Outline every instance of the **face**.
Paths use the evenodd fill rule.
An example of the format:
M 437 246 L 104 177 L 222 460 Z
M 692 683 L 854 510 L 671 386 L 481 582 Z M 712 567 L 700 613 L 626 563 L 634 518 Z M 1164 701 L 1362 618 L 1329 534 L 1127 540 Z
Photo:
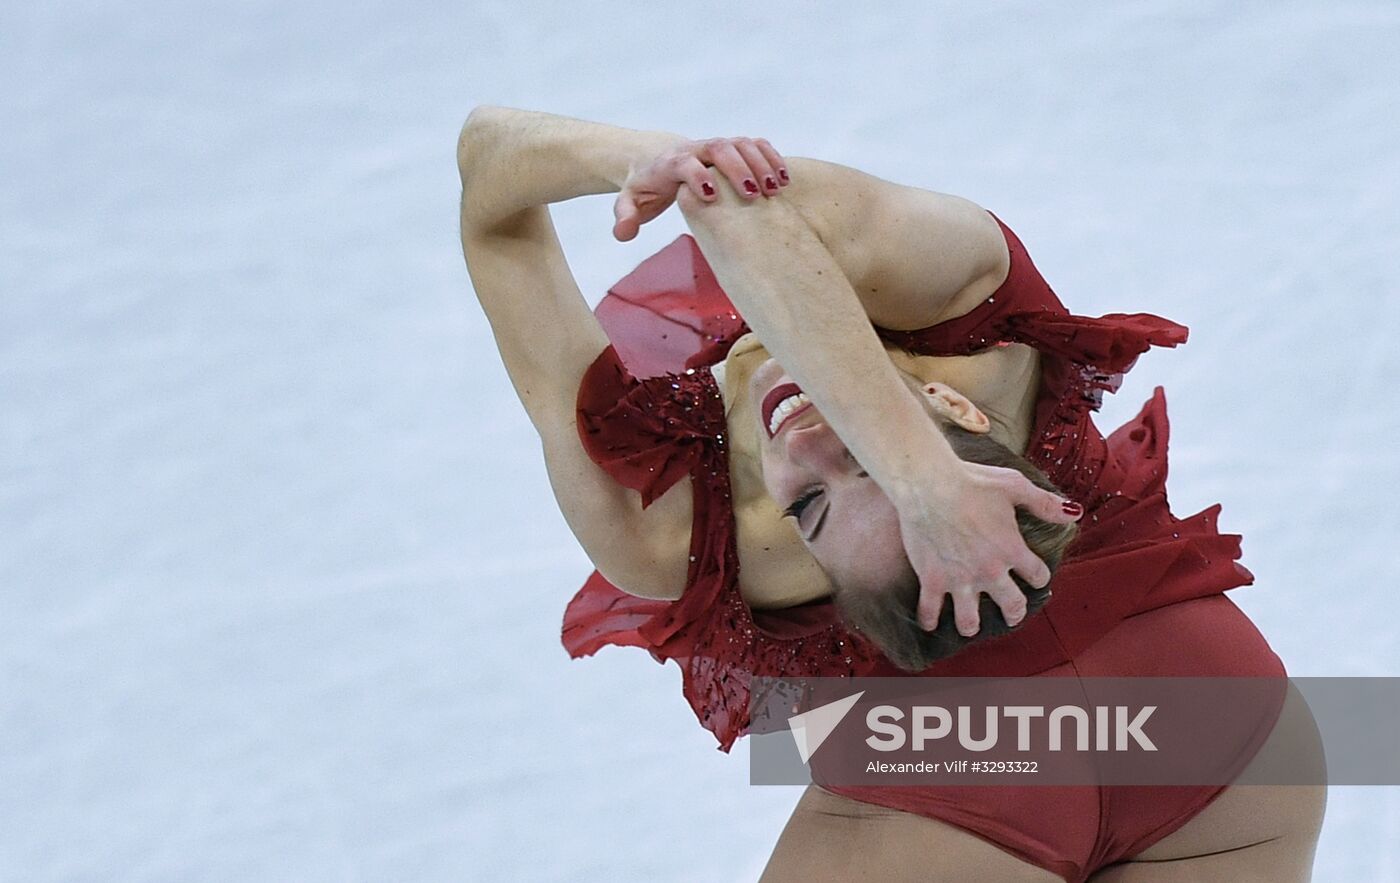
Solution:
M 767 492 L 785 512 L 814 558 L 834 581 L 845 586 L 878 588 L 896 582 L 910 569 L 901 540 L 897 513 L 890 500 L 859 464 L 831 428 L 774 360 L 768 359 L 751 376 L 750 391 L 756 406 L 762 471 Z

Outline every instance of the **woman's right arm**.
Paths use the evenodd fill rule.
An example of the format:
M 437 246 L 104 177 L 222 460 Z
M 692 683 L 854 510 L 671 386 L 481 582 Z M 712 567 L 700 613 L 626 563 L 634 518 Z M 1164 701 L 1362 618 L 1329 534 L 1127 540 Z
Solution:
M 1025 545 L 1013 509 L 1020 506 L 1049 523 L 1073 522 L 1078 517 L 1057 494 L 1040 489 L 1016 471 L 962 462 L 899 378 L 871 324 L 872 303 L 861 299 L 851 280 L 881 279 L 876 289 L 898 282 L 894 291 L 876 292 L 879 310 L 913 327 L 957 308 L 961 286 L 920 284 L 919 266 L 931 268 L 928 278 L 976 283 L 996 252 L 963 245 L 960 234 L 944 235 L 945 228 L 957 231 L 956 207 L 945 208 L 939 195 L 869 184 L 842 171 L 814 192 L 793 187 L 795 198 L 746 203 L 731 191 L 706 204 L 683 190 L 677 200 L 715 276 L 768 350 L 808 395 L 850 451 L 895 504 L 906 551 L 921 584 L 919 619 L 926 629 L 936 626 L 947 594 L 952 596 L 959 631 L 967 636 L 977 632 L 979 594 L 985 592 L 998 603 L 1011 623 L 1025 611 L 1025 596 L 1009 574 L 1014 570 L 1033 587 L 1049 581 L 1049 568 Z
M 574 280 L 562 251 L 546 204 L 583 195 L 618 191 L 634 162 L 646 162 L 679 139 L 674 135 L 630 130 L 506 108 L 482 107 L 472 112 L 461 132 L 456 152 L 462 181 L 461 240 L 473 287 L 488 319 L 510 380 L 542 441 L 550 481 L 561 510 L 575 536 L 603 575 L 624 590 L 646 597 L 678 598 L 685 581 L 692 510 L 688 480 L 682 481 L 643 510 L 637 493 L 619 484 L 586 456 L 575 423 L 575 404 L 582 376 L 609 342 Z

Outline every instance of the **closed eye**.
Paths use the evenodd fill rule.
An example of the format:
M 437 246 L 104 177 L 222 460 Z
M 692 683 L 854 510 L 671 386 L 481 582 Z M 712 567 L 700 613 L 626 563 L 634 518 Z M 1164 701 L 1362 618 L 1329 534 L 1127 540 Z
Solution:
M 805 491 L 784 510 L 784 516 L 796 518 L 800 520 L 801 515 L 821 491 L 816 488 L 812 488 Z
M 820 531 L 830 509 L 830 504 L 825 501 L 823 491 L 817 487 L 805 492 L 786 509 L 783 514 L 796 518 L 798 531 L 808 543 L 814 540 Z
M 815 512 L 815 522 L 809 530 L 805 522 L 812 522 L 814 518 L 804 518 L 804 514 L 809 515 L 816 511 L 811 509 L 812 505 L 822 494 L 821 488 L 813 487 L 803 492 L 787 507 L 783 511 L 783 515 L 797 520 L 799 533 L 809 542 L 815 539 L 825 521 L 830 508 L 829 504 L 822 507 L 819 512 Z M 862 470 L 856 474 L 856 478 L 869 478 L 868 472 Z

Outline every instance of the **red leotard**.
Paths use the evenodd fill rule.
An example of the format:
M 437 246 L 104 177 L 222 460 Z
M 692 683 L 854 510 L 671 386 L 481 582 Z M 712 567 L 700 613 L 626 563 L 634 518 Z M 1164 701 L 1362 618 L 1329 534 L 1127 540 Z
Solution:
M 1254 626 L 1222 593 L 1253 581 L 1239 563 L 1239 537 L 1216 531 L 1217 505 L 1182 520 L 1170 513 L 1165 493 L 1168 422 L 1160 387 L 1135 418 L 1105 438 L 1090 419 L 1104 392 L 1115 390 L 1138 356 L 1154 345 L 1174 346 L 1186 340 L 1187 328 L 1149 314 L 1071 315 L 1042 278 L 1016 235 L 998 219 L 1011 254 L 1009 275 L 995 293 L 968 314 L 916 332 L 878 331 L 882 337 L 920 355 L 965 355 L 1010 341 L 1030 345 L 1040 352 L 1042 378 L 1027 455 L 1065 494 L 1086 506 L 1080 531 L 1053 578 L 1054 600 L 1014 632 L 972 645 L 921 674 L 936 676 L 1214 676 L 1283 678 L 1284 667 Z M 649 503 L 677 481 L 690 475 L 694 494 L 691 563 L 684 595 L 675 602 L 635 599 L 594 573 L 565 611 L 563 642 L 573 656 L 587 655 L 608 644 L 639 646 L 682 667 L 684 695 L 725 751 L 747 728 L 750 677 L 903 676 L 870 643 L 843 628 L 828 600 L 772 611 L 752 611 L 740 596 L 735 521 L 730 504 L 724 405 L 709 369 L 747 329 L 720 289 L 693 240 L 683 235 L 611 289 L 596 311 L 613 343 L 586 372 L 578 397 L 579 434 L 592 459 Z M 1139 852 L 1185 823 L 1223 790 L 1225 786 L 972 786 L 830 788 L 855 799 L 948 821 L 1072 882 Z M 1271 731 L 1283 700 L 1237 750 L 1241 770 Z

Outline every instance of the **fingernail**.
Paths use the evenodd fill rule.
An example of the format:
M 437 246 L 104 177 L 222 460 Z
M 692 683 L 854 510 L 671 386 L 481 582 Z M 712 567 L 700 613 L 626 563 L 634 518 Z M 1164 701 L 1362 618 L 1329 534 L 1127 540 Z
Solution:
M 756 194 L 758 191 L 758 187 L 754 180 L 750 179 L 744 179 L 743 185 L 746 192 L 750 194 Z
M 785 168 L 779 168 L 778 171 L 779 178 L 785 183 L 788 183 L 790 180 L 788 172 Z
M 702 191 L 704 196 L 711 196 L 715 195 L 715 188 L 708 182 L 702 182 Z
M 777 189 L 778 187 L 777 183 L 772 176 L 767 176 L 764 183 L 766 188 L 771 191 Z
M 1062 509 L 1064 513 L 1072 517 L 1077 518 L 1081 517 L 1084 511 L 1083 506 L 1077 502 L 1073 501 L 1064 501 L 1062 504 Z

